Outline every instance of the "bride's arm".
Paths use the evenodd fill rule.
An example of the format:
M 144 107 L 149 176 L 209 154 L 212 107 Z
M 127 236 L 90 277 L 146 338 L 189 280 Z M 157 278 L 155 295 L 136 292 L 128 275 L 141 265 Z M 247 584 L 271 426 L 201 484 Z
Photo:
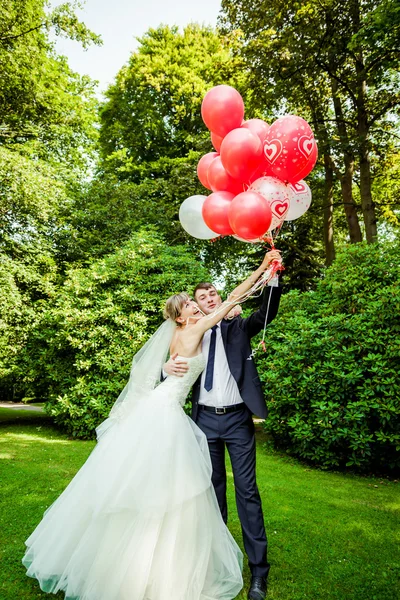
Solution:
M 279 251 L 275 250 L 267 252 L 260 267 L 256 270 L 243 282 L 230 293 L 226 301 L 217 307 L 213 312 L 199 320 L 191 330 L 191 331 L 201 335 L 206 331 L 219 322 L 232 309 L 232 305 L 255 284 L 262 274 L 273 260 L 281 260 Z

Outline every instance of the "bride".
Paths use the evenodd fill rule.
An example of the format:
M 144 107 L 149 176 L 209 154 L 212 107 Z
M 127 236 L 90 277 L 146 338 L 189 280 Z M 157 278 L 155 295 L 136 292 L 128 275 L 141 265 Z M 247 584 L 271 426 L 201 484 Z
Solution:
M 62 589 L 67 600 L 232 600 L 242 588 L 242 553 L 222 520 L 211 480 L 211 465 L 206 437 L 182 409 L 191 387 L 205 367 L 201 346 L 204 333 L 222 319 L 267 269 L 271 258 L 267 254 L 260 267 L 230 294 L 226 301 L 206 317 L 186 294 L 177 294 L 168 299 L 165 309 L 166 321 L 134 357 L 130 379 L 105 421 L 96 429 L 98 443 L 85 463 L 64 491 L 45 513 L 42 520 L 26 542 L 27 549 L 23 561 L 28 576 L 37 578 L 42 591 L 56 593 Z M 190 370 L 182 377 L 169 377 L 159 385 L 160 374 L 168 351 L 186 358 Z

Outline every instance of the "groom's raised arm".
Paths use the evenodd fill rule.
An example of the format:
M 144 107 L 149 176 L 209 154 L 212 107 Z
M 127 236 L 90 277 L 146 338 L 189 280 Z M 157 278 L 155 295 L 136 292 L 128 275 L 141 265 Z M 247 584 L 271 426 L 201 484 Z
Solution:
M 239 326 L 245 331 L 249 337 L 253 337 L 259 333 L 263 329 L 265 325 L 270 323 L 275 317 L 278 311 L 282 289 L 280 286 L 268 285 L 265 289 L 262 296 L 262 302 L 260 308 L 248 317 L 240 320 Z

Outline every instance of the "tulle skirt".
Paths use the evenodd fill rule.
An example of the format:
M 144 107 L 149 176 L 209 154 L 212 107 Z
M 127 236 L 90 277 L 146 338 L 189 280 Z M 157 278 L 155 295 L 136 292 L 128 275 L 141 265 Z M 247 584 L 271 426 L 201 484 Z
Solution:
M 179 404 L 164 402 L 159 390 L 151 402 L 138 403 L 125 420 L 111 427 L 106 424 L 98 443 L 86 462 L 65 490 L 45 513 L 43 519 L 26 542 L 27 550 L 23 560 L 28 575 L 37 579 L 43 591 L 55 593 L 62 589 L 68 600 L 232 600 L 242 588 L 242 553 L 222 520 L 211 481 L 211 464 L 205 436 L 185 414 Z

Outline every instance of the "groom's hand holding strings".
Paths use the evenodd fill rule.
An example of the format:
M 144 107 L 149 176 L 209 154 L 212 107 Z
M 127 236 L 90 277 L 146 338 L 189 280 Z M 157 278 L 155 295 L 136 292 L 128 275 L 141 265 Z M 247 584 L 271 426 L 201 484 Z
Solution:
M 167 374 L 167 375 L 171 375 L 181 377 L 187 372 L 189 368 L 186 360 L 182 358 L 178 358 L 178 353 L 174 353 L 167 362 L 163 365 L 163 372 Z

